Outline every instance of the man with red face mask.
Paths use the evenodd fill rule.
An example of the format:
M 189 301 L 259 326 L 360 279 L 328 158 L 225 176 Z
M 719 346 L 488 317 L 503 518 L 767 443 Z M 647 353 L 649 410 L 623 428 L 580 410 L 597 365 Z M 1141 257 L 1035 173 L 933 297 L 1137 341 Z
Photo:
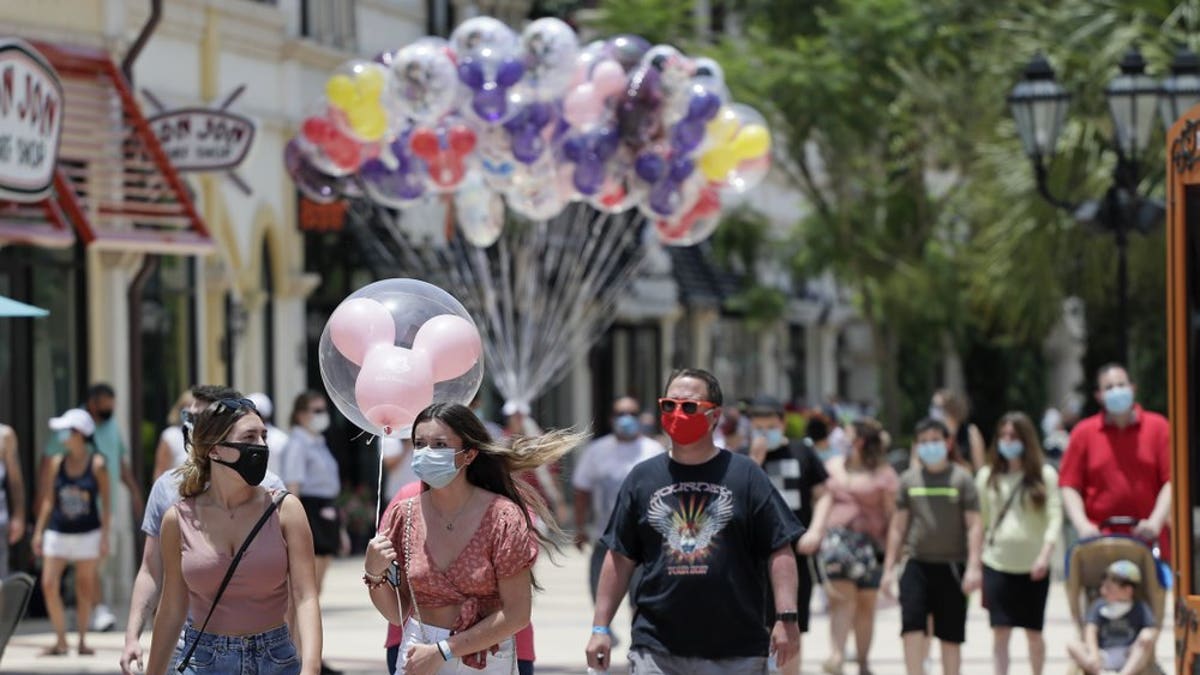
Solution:
M 719 448 L 713 438 L 723 401 L 719 381 L 704 369 L 682 369 L 672 374 L 659 404 L 662 426 L 671 441 L 670 451 L 636 465 L 622 484 L 602 541 L 609 550 L 601 570 L 592 633 L 586 652 L 589 668 L 609 670 L 612 643 L 609 625 L 637 567 L 643 576 L 632 597 L 635 608 L 629 657 L 632 675 L 655 673 L 765 675 L 771 654 L 781 667 L 797 656 L 800 638 L 797 623 L 797 569 L 792 547 L 805 530 L 754 460 Z M 763 625 L 768 589 L 772 592 L 776 614 L 772 627 Z M 721 607 L 720 618 L 713 620 L 712 607 Z

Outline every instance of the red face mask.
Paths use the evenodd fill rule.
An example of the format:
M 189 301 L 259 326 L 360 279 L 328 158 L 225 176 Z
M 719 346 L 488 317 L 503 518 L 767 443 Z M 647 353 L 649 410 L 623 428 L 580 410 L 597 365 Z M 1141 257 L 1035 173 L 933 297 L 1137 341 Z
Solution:
M 664 431 L 676 445 L 689 445 L 698 441 L 710 432 L 710 424 L 707 415 L 702 410 L 691 415 L 687 415 L 677 408 L 673 413 L 662 413 L 660 419 Z

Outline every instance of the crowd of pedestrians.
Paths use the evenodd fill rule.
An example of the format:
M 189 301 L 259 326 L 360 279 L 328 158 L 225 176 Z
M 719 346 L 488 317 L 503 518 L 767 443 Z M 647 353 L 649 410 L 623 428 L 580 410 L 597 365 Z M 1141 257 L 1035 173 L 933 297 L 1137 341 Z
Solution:
M 935 640 L 944 675 L 958 675 L 972 593 L 979 593 L 990 623 L 994 673 L 1008 674 L 1013 631 L 1024 633 L 1032 672 L 1041 675 L 1050 649 L 1042 637 L 1053 558 L 1065 545 L 1123 530 L 1166 557 L 1170 494 L 1167 420 L 1136 405 L 1136 389 L 1124 368 L 1113 363 L 1096 375 L 1097 414 L 1066 428 L 1061 416 L 1043 415 L 1041 432 L 1023 411 L 1006 412 L 988 437 L 971 421 L 964 396 L 946 389 L 932 394 L 928 414 L 908 433 L 830 408 L 798 415 L 768 395 L 728 403 L 715 376 L 701 369 L 678 370 L 666 382 L 653 419 L 639 400 L 624 396 L 612 402 L 608 434 L 590 441 L 574 431 L 542 431 L 521 404 L 506 407 L 502 426 L 485 419 L 478 405 L 437 404 L 419 414 L 409 439 L 382 442 L 381 521 L 364 557 L 365 595 L 388 625 L 388 673 L 533 672 L 533 566 L 541 551 L 573 544 L 590 555 L 588 582 L 595 608 L 585 653 L 588 668 L 607 671 L 616 640 L 626 640 L 633 673 L 799 673 L 811 607 L 828 608 L 831 655 L 819 668 L 832 675 L 844 672 L 852 655 L 859 673 L 869 673 L 881 595 L 898 601 L 906 671 L 926 674 Z M 269 397 L 200 385 L 179 396 L 155 449 L 154 482 L 144 505 L 113 417 L 113 389 L 97 384 L 81 404 L 48 422 L 52 435 L 35 476 L 23 479 L 12 429 L 0 425 L 0 508 L 0 562 L 4 574 L 7 546 L 29 533 L 42 569 L 41 588 L 56 635 L 45 656 L 69 654 L 62 586 L 63 571 L 74 566 L 77 654 L 93 653 L 85 638 L 122 584 L 102 570 L 133 537 L 117 531 L 137 513 L 145 539 L 141 565 L 133 579 L 121 671 L 170 672 L 338 673 L 321 660 L 320 589 L 331 557 L 351 552 L 338 506 L 339 466 L 324 437 L 331 420 L 325 396 L 308 391 L 295 399 L 287 432 L 274 427 Z M 1067 653 L 1082 672 L 1141 673 L 1152 661 L 1161 618 L 1142 599 L 1155 571 L 1122 559 L 1110 565 Z M 634 611 L 628 637 L 611 622 L 626 598 Z M 32 513 L 22 512 L 27 481 L 35 486 Z M 152 621 L 154 636 L 147 654 L 140 635 Z

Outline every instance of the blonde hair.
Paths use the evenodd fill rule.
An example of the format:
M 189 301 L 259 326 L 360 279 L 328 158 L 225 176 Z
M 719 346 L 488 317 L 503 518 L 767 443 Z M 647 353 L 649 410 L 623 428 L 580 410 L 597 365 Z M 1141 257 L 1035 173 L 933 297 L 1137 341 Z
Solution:
M 211 449 L 226 439 L 238 420 L 248 414 L 260 415 L 254 408 L 249 406 L 231 409 L 215 401 L 195 416 L 187 461 L 177 470 L 182 476 L 179 488 L 182 497 L 193 497 L 203 493 L 211 479 L 211 461 L 208 455 Z
M 181 414 L 183 409 L 193 404 L 194 398 L 190 390 L 185 390 L 177 399 L 167 416 L 167 424 L 173 426 L 178 426 L 182 424 Z

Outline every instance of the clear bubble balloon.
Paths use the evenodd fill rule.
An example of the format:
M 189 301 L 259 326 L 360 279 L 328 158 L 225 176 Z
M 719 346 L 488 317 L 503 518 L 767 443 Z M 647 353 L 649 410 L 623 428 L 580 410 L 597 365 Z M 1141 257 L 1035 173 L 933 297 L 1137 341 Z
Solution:
M 548 17 L 536 20 L 526 27 L 520 37 L 521 53 L 525 67 L 525 75 L 523 83 L 537 100 L 546 101 L 560 97 L 570 83 L 579 51 L 578 39 L 572 28 L 560 19 Z
M 655 233 L 662 245 L 681 247 L 692 246 L 700 243 L 711 237 L 720 223 L 721 198 L 718 189 L 710 184 L 701 188 L 694 201 L 683 214 L 674 218 L 655 221 Z
M 456 67 L 445 40 L 429 38 L 420 40 L 401 49 L 392 58 L 389 90 L 391 103 L 398 116 L 411 118 L 420 122 L 435 121 L 455 106 L 459 93 Z
M 456 218 L 461 233 L 471 245 L 484 249 L 495 243 L 503 232 L 505 215 L 505 207 L 502 197 L 488 188 L 483 176 L 475 172 L 471 172 L 460 187 L 454 198 Z
M 393 121 L 389 114 L 388 83 L 390 72 L 387 67 L 376 62 L 359 59 L 354 59 L 341 65 L 326 82 L 325 95 L 331 109 L 335 112 L 334 119 L 343 132 L 361 142 L 374 142 L 382 139 L 391 132 Z
M 300 192 L 309 199 L 317 203 L 326 204 L 336 201 L 342 197 L 340 188 L 344 180 L 319 171 L 310 161 L 298 140 L 294 139 L 285 146 L 284 157 L 285 167 L 287 172 Z
M 485 50 L 495 50 L 507 52 L 513 51 L 517 45 L 517 36 L 506 24 L 492 17 L 481 16 L 471 18 L 461 23 L 451 34 L 450 42 L 456 52 L 460 57 Z
M 415 279 L 396 278 L 379 281 L 364 287 L 347 297 L 328 320 L 319 342 L 319 369 L 330 400 L 349 421 L 370 434 L 392 437 L 406 437 L 416 414 L 434 402 L 469 404 L 479 389 L 483 375 L 482 348 L 476 325 L 461 303 L 441 288 Z

